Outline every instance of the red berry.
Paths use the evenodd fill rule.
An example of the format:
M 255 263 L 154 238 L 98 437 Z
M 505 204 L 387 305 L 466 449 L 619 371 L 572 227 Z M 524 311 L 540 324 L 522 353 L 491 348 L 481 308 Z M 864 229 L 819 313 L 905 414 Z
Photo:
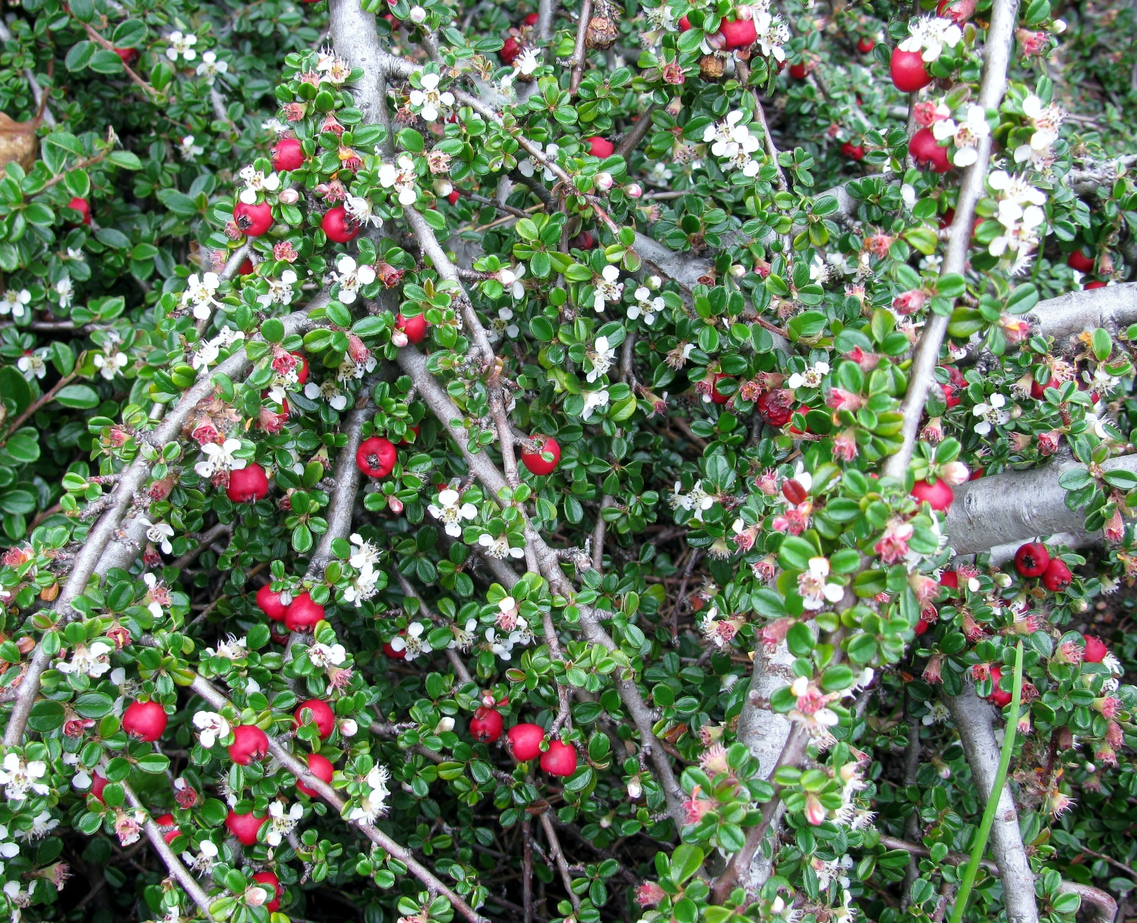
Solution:
M 454 189 L 448 194 L 447 199 L 451 205 L 455 205 L 461 196 L 458 190 Z
M 890 69 L 892 80 L 897 89 L 907 93 L 915 92 L 930 84 L 933 79 L 925 67 L 921 52 L 911 52 L 903 51 L 898 47 L 893 50 L 890 62 Z
M 522 762 L 534 759 L 541 754 L 540 745 L 545 737 L 545 730 L 538 725 L 530 723 L 524 723 L 513 726 L 507 733 L 509 747 L 515 759 Z
M 420 344 L 426 336 L 427 322 L 424 314 L 420 314 L 406 319 L 401 313 L 397 316 L 396 327 L 406 335 L 409 344 Z
M 247 258 L 238 269 L 238 274 L 245 275 L 252 274 L 255 269 L 254 265 L 251 259 Z
M 421 436 L 421 425 L 415 424 L 408 429 L 417 437 Z M 398 445 L 401 446 L 405 446 L 411 444 L 409 440 L 404 437 Z
M 795 479 L 789 479 L 782 485 L 782 494 L 788 502 L 796 506 L 802 503 L 807 497 L 807 493 L 803 485 Z
M 858 162 L 863 159 L 865 153 L 863 145 L 855 145 L 850 141 L 846 141 L 841 148 L 841 152 L 847 157 Z
M 558 466 L 561 456 L 561 450 L 556 440 L 551 437 L 547 437 L 543 441 L 540 452 L 532 452 L 522 449 L 520 456 L 523 464 L 530 472 L 536 475 L 547 475 L 552 473 Z M 542 453 L 549 453 L 553 456 L 551 462 L 545 459 Z M 532 437 L 539 440 L 540 436 Z
M 1020 575 L 1027 578 L 1032 578 L 1040 576 L 1046 571 L 1051 559 L 1046 546 L 1040 542 L 1028 542 L 1020 546 L 1015 555 L 1014 559 L 1015 567 Z
M 478 708 L 469 724 L 470 731 L 475 740 L 487 743 L 494 742 L 500 738 L 503 727 L 503 720 L 499 711 L 494 708 L 483 707 Z
M 83 215 L 83 223 L 90 226 L 92 222 L 90 211 L 90 206 L 89 202 L 86 198 L 74 197 L 66 204 L 68 208 L 78 211 Z
M 124 65 L 129 66 L 133 64 L 139 57 L 139 53 L 137 49 L 131 48 L 121 48 L 115 47 L 114 51 L 120 58 Z
M 944 571 L 941 576 L 939 581 L 940 585 L 952 589 L 958 589 L 959 583 L 957 571 Z
M 103 792 L 108 783 L 107 779 L 96 771 L 92 773 L 90 793 L 99 801 L 105 803 L 103 795 Z
M 578 759 L 576 751 L 571 745 L 565 744 L 557 740 L 552 740 L 549 745 L 549 749 L 540 757 L 540 765 L 543 770 L 551 775 L 565 777 L 570 776 L 576 770 Z
M 529 26 L 533 26 L 537 24 L 538 20 L 538 13 L 530 13 L 525 17 L 523 21 L 524 25 Z
M 920 480 L 916 482 L 911 492 L 912 496 L 921 502 L 926 501 L 935 510 L 946 513 L 954 498 L 954 492 L 947 482 L 937 478 L 933 481 Z
M 383 651 L 388 658 L 394 660 L 404 660 L 406 656 L 405 646 L 399 649 L 395 649 L 391 642 L 383 642 L 382 647 Z
M 678 21 L 678 25 L 681 32 L 685 32 L 691 29 L 691 24 L 687 15 L 683 15 Z
M 1046 389 L 1057 389 L 1059 385 L 1056 379 L 1052 375 L 1044 385 L 1037 380 L 1033 380 L 1031 386 L 1031 397 L 1035 399 L 1043 399 Z
M 1083 635 L 1085 643 L 1084 656 L 1084 661 L 1090 663 L 1101 663 L 1109 652 L 1107 647 L 1104 642 L 1097 638 L 1089 635 Z
M 727 403 L 730 399 L 730 395 L 724 395 L 718 390 L 717 385 L 720 380 L 726 379 L 735 380 L 729 376 L 720 373 L 715 375 L 710 396 L 711 400 L 714 404 L 722 405 Z
M 280 906 L 280 898 L 282 893 L 282 889 L 278 878 L 275 874 L 269 871 L 264 871 L 256 873 L 252 877 L 253 881 L 259 884 L 268 886 L 269 893 L 269 899 L 262 905 L 264 909 L 271 913 L 278 911 Z
M 1085 284 L 1083 289 L 1087 290 L 1103 288 L 1107 286 L 1107 283 L 1099 280 L 1095 280 Z
M 271 591 L 271 585 L 267 584 L 256 592 L 256 603 L 272 621 L 284 622 L 288 607 L 281 602 L 281 594 Z
M 257 816 L 251 812 L 246 814 L 237 814 L 230 809 L 225 822 L 228 829 L 243 845 L 252 846 L 257 842 L 257 833 L 267 820 L 267 816 Z
M 316 699 L 310 699 L 298 706 L 294 714 L 294 728 L 298 728 L 303 724 L 311 722 L 315 724 L 321 739 L 325 739 L 331 735 L 335 727 L 335 717 L 333 711 L 326 701 Z M 311 717 L 305 719 L 302 714 L 306 710 L 311 711 Z
M 297 377 L 297 383 L 301 385 L 305 384 L 308 380 L 309 376 L 309 364 L 305 357 L 298 353 L 290 353 L 297 361 L 296 365 L 294 369 Z
M 156 741 L 161 737 L 168 723 L 168 717 L 163 706 L 155 701 L 135 701 L 127 707 L 122 720 L 122 728 L 130 735 L 138 739 L 148 742 Z
M 1059 592 L 1066 589 L 1070 585 L 1072 578 L 1072 573 L 1064 562 L 1059 558 L 1054 558 L 1050 562 L 1042 577 L 1043 584 L 1052 592 Z
M 791 424 L 788 427 L 788 432 L 793 435 L 802 436 L 809 431 L 807 426 L 805 431 L 799 430 L 795 425 Z M 793 412 L 800 414 L 804 417 L 809 412 L 810 408 L 806 405 L 801 405 Z
M 272 150 L 272 160 L 274 171 L 289 171 L 296 170 L 304 164 L 306 158 L 300 141 L 294 138 L 281 138 Z
M 182 834 L 176 824 L 176 821 L 172 814 L 167 813 L 159 817 L 155 818 L 155 823 L 160 827 L 173 827 L 173 829 L 168 831 L 163 834 L 163 838 L 167 844 L 172 844 L 175 839 Z
M 875 46 L 875 42 L 873 39 L 866 36 L 859 39 L 857 46 L 858 51 L 863 54 L 867 54 L 871 52 Z
M 789 66 L 789 72 L 791 77 L 798 80 L 804 80 L 808 75 L 808 69 L 805 63 L 799 62 Z
M 585 250 L 592 249 L 596 244 L 596 240 L 590 231 L 583 231 L 570 240 L 570 246 Z
M 240 765 L 248 765 L 253 762 L 264 759 L 268 754 L 268 739 L 264 731 L 253 725 L 240 725 L 233 729 L 234 742 L 228 746 L 228 750 L 231 760 Z
M 961 399 L 958 395 L 958 391 L 955 385 L 948 383 L 941 385 L 944 397 L 946 408 L 950 409 L 961 404 Z
M 1071 252 L 1067 259 L 1068 266 L 1079 272 L 1087 273 L 1093 271 L 1095 264 L 1094 258 L 1086 255 L 1084 249 L 1080 248 Z
M 334 773 L 334 766 L 331 761 L 319 754 L 313 753 L 308 756 L 307 765 L 310 772 L 318 779 L 330 784 Z M 297 790 L 313 798 L 319 797 L 319 793 L 298 779 L 296 785 Z
M 234 218 L 239 229 L 249 237 L 258 237 L 266 233 L 271 227 L 274 221 L 271 207 L 267 202 L 251 205 L 238 201 L 234 207 Z
M 930 128 L 922 128 L 914 134 L 909 143 L 909 152 L 921 169 L 929 169 L 939 173 L 945 173 L 951 168 L 947 148 L 940 146 Z
M 499 52 L 499 56 L 505 65 L 512 65 L 514 61 L 520 54 L 522 50 L 521 44 L 512 35 L 505 40 L 502 48 Z
M 917 636 L 921 636 L 926 633 L 931 623 L 926 620 L 921 616 L 919 619 L 917 624 L 914 629 L 914 634 Z
M 765 391 L 759 396 L 757 403 L 758 412 L 763 421 L 769 425 L 776 427 L 784 426 L 791 418 L 793 411 L 791 402 L 792 398 L 792 392 L 780 389 Z
M 314 602 L 308 592 L 304 592 L 293 599 L 284 618 L 286 627 L 291 631 L 306 631 L 311 629 L 325 617 L 325 608 Z
M 369 477 L 376 478 L 385 477 L 391 473 L 395 466 L 397 455 L 396 448 L 393 443 L 382 437 L 373 436 L 363 441 L 358 448 L 356 455 L 357 466 L 361 472 Z
M 1010 704 L 1013 699 L 1013 694 L 1000 689 L 999 686 L 1002 676 L 1002 671 L 1000 666 L 996 665 L 991 667 L 990 672 L 990 676 L 993 686 L 993 692 L 988 696 L 988 700 L 1002 708 Z
M 721 22 L 719 30 L 725 41 L 725 49 L 729 50 L 741 47 L 746 47 L 754 43 L 757 39 L 756 27 L 751 19 L 729 20 L 725 19 Z
M 322 218 L 321 227 L 329 239 L 337 243 L 346 243 L 354 239 L 359 233 L 359 228 L 350 219 L 343 204 L 338 204 L 330 209 Z
M 254 502 L 264 498 L 268 491 L 268 480 L 265 470 L 258 464 L 253 463 L 246 466 L 245 468 L 231 471 L 229 475 L 229 484 L 226 490 L 227 497 L 234 503 Z
M 596 136 L 585 139 L 590 146 L 590 151 L 591 155 L 602 159 L 612 156 L 615 149 L 613 144 L 604 138 Z

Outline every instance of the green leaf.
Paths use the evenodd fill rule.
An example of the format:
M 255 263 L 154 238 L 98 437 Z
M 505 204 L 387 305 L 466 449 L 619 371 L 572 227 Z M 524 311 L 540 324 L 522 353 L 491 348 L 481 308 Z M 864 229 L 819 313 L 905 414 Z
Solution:
M 77 409 L 90 409 L 95 407 L 99 404 L 100 400 L 97 394 L 92 388 L 85 385 L 70 385 L 60 390 L 55 396 L 55 400 L 65 407 Z

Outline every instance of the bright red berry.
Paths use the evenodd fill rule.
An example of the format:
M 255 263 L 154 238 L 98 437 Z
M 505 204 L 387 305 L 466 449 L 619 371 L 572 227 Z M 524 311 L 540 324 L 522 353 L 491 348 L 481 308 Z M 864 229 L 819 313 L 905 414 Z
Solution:
M 356 454 L 356 460 L 359 470 L 368 477 L 377 478 L 385 477 L 393 471 L 397 457 L 396 448 L 392 442 L 382 437 L 372 436 L 361 443 Z
M 930 84 L 933 79 L 925 67 L 921 52 L 911 52 L 903 51 L 898 47 L 892 51 L 890 63 L 890 71 L 893 82 L 897 89 L 907 93 L 915 92 Z
M 552 740 L 549 745 L 549 749 L 540 757 L 540 765 L 543 770 L 551 775 L 563 777 L 570 776 L 576 770 L 578 759 L 575 748 L 558 740 Z
M 427 322 L 424 314 L 420 314 L 406 319 L 401 313 L 397 316 L 396 327 L 406 335 L 409 344 L 420 344 L 426 336 Z
M 263 467 L 253 462 L 244 468 L 231 471 L 229 475 L 229 484 L 226 490 L 227 497 L 234 503 L 250 503 L 264 498 L 268 492 L 268 482 L 267 475 Z
M 1068 266 L 1079 272 L 1087 273 L 1093 271 L 1095 265 L 1095 261 L 1091 256 L 1087 256 L 1083 248 L 1072 251 L 1068 256 L 1067 261 Z
M 310 772 L 318 779 L 330 784 L 333 778 L 334 766 L 331 761 L 319 754 L 313 753 L 308 756 L 307 765 Z M 296 785 L 297 790 L 313 798 L 319 797 L 319 793 L 298 779 Z
M 251 812 L 244 814 L 237 814 L 230 809 L 225 822 L 228 829 L 243 845 L 252 846 L 257 842 L 257 833 L 267 820 L 267 815 L 257 816 Z
M 515 37 L 511 36 L 505 40 L 502 48 L 499 52 L 499 56 L 504 65 L 512 65 L 514 61 L 521 53 L 522 47 Z
M 1093 280 L 1084 285 L 1085 290 L 1099 289 L 1107 286 L 1106 282 L 1099 280 Z
M 1052 375 L 1044 385 L 1037 380 L 1033 380 L 1031 386 L 1031 397 L 1035 399 L 1043 399 L 1046 389 L 1057 389 L 1059 385 L 1056 379 Z
M 723 19 L 719 31 L 725 41 L 724 48 L 728 50 L 752 45 L 757 39 L 757 34 L 754 22 L 750 19 L 729 20 Z
M 272 621 L 283 622 L 289 608 L 281 602 L 281 594 L 271 590 L 271 585 L 267 584 L 256 591 L 256 603 Z
M 939 582 L 941 586 L 951 589 L 958 589 L 959 585 L 958 574 L 956 571 L 944 571 L 941 575 Z
M 1043 583 L 1050 592 L 1059 592 L 1066 589 L 1070 585 L 1072 578 L 1072 573 L 1064 562 L 1059 558 L 1054 558 L 1050 562 L 1042 577 Z
M 155 818 L 155 823 L 160 827 L 173 827 L 173 829 L 167 831 L 162 835 L 167 844 L 172 844 L 175 839 L 182 834 L 176 824 L 176 821 L 172 814 L 167 813 L 159 817 Z
M 715 375 L 712 385 L 712 389 L 710 395 L 711 400 L 714 404 L 721 405 L 726 404 L 730 399 L 730 395 L 725 395 L 720 392 L 717 386 L 719 381 L 724 379 L 735 380 L 730 376 L 720 373 Z
M 792 78 L 799 80 L 804 80 L 808 75 L 808 69 L 806 64 L 802 62 L 798 62 L 789 66 L 789 73 Z
M 993 665 L 990 670 L 990 676 L 993 686 L 993 691 L 988 697 L 989 700 L 1001 708 L 1005 707 L 1011 703 L 1013 699 L 1013 694 L 1000 689 L 999 686 L 1002 676 L 1002 671 L 1000 665 Z
M 238 201 L 234 207 L 234 218 L 239 229 L 249 237 L 258 237 L 266 233 L 271 227 L 274 221 L 271 207 L 267 202 L 250 205 L 246 203 Z
M 164 732 L 168 723 L 168 717 L 163 706 L 155 701 L 135 701 L 126 708 L 122 721 L 122 728 L 131 736 L 147 742 L 152 742 L 158 740 Z
M 298 353 L 290 353 L 297 360 L 295 370 L 298 384 L 303 385 L 308 381 L 309 375 L 309 364 L 305 357 Z
M 359 227 L 351 221 L 342 202 L 334 206 L 322 217 L 321 228 L 329 239 L 337 243 L 346 243 L 354 239 L 359 233 Z
M 860 38 L 857 44 L 857 50 L 863 54 L 867 54 L 871 52 L 875 46 L 875 41 L 866 36 Z
M 855 145 L 849 140 L 842 144 L 841 150 L 842 154 L 851 159 L 857 161 L 862 160 L 865 154 L 864 146 L 860 145 Z
M 920 480 L 915 483 L 911 493 L 918 501 L 926 501 L 935 510 L 946 513 L 954 498 L 954 492 L 951 487 L 946 481 L 937 478 L 933 481 Z
M 1085 643 L 1084 656 L 1083 658 L 1085 662 L 1094 663 L 1101 663 L 1109 652 L 1107 647 L 1104 642 L 1097 638 L 1089 635 L 1083 635 Z
M 498 709 L 482 706 L 477 709 L 469 724 L 470 731 L 475 740 L 487 743 L 494 742 L 500 738 L 503 727 L 503 719 Z
M 98 801 L 105 803 L 103 793 L 108 783 L 107 779 L 96 771 L 92 774 L 90 792 Z
M 447 199 L 451 205 L 455 205 L 460 198 L 461 197 L 460 192 L 456 189 L 454 189 L 448 194 Z
M 243 275 L 251 274 L 255 271 L 255 267 L 251 259 L 247 258 L 244 261 L 238 269 L 238 274 Z
M 614 152 L 615 148 L 613 144 L 604 138 L 596 136 L 585 139 L 590 146 L 590 153 L 594 156 L 603 159 L 611 156 Z
M 396 649 L 391 642 L 383 642 L 382 647 L 385 654 L 389 659 L 396 660 L 404 660 L 406 656 L 405 646 L 401 648 Z
M 545 737 L 545 730 L 538 725 L 530 723 L 522 723 L 510 728 L 507 734 L 510 749 L 515 759 L 523 762 L 537 758 L 541 753 L 540 746 Z
M 330 736 L 335 727 L 335 714 L 327 702 L 317 699 L 310 699 L 298 706 L 294 714 L 294 727 L 299 727 L 303 724 L 311 722 L 315 724 L 321 739 L 325 739 Z M 311 716 L 305 719 L 302 714 L 306 710 L 311 712 Z
M 788 502 L 796 506 L 804 502 L 807 497 L 807 492 L 802 484 L 795 479 L 788 479 L 782 486 L 782 494 Z
M 272 150 L 272 161 L 274 170 L 281 171 L 289 171 L 296 170 L 304 164 L 306 158 L 300 141 L 294 138 L 281 138 Z
M 325 608 L 314 602 L 307 591 L 294 598 L 287 611 L 284 621 L 287 628 L 291 631 L 309 631 L 320 621 L 325 618 Z
M 1014 559 L 1015 567 L 1020 575 L 1027 578 L 1034 578 L 1044 574 L 1051 561 L 1049 553 L 1045 545 L 1040 542 L 1028 542 L 1020 546 L 1015 555 Z
M 67 203 L 67 207 L 79 212 L 83 215 L 83 223 L 90 226 L 92 222 L 89 202 L 86 198 L 74 197 Z
M 524 25 L 529 26 L 533 26 L 537 24 L 538 20 L 538 13 L 530 13 L 525 17 L 523 21 Z
M 264 759 L 268 754 L 268 738 L 264 731 L 253 725 L 241 725 L 233 728 L 234 742 L 228 746 L 228 750 L 231 760 L 240 765 L 248 765 L 253 762 Z
M 115 54 L 119 56 L 124 65 L 131 66 L 139 57 L 139 53 L 137 49 L 133 48 L 120 48 L 116 47 L 114 50 Z
M 532 473 L 536 475 L 547 475 L 552 473 L 558 466 L 561 456 L 561 450 L 556 440 L 551 437 L 547 437 L 543 441 L 540 452 L 532 452 L 522 449 L 520 455 L 523 465 Z M 548 453 L 552 455 L 552 460 L 547 460 L 543 457 L 543 453 Z M 540 436 L 535 436 L 534 439 L 540 439 Z
M 909 152 L 921 169 L 929 169 L 938 173 L 945 173 L 951 168 L 947 148 L 940 146 L 930 128 L 922 128 L 914 134 L 909 143 Z
M 273 913 L 279 910 L 282 890 L 278 877 L 271 871 L 261 871 L 252 876 L 254 882 L 267 887 L 269 891 L 269 899 L 262 905 L 268 912 Z
M 782 427 L 789 421 L 793 414 L 792 399 L 792 393 L 782 388 L 763 392 L 758 398 L 757 407 L 759 415 L 766 424 L 776 427 Z

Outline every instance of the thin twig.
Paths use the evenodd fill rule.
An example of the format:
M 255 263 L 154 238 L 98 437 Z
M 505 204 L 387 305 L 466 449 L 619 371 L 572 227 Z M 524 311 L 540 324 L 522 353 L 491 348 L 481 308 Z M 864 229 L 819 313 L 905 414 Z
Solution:
M 572 878 L 554 827 L 547 813 L 542 813 L 540 817 L 541 825 L 545 832 L 554 861 L 560 873 L 563 885 L 573 905 L 574 911 L 579 912 L 580 908 L 580 899 L 572 889 Z
M 586 56 L 586 42 L 589 25 L 591 21 L 593 4 L 592 0 L 583 0 L 581 8 L 573 54 L 568 63 L 571 73 L 569 89 L 570 94 L 576 96 L 582 79 Z

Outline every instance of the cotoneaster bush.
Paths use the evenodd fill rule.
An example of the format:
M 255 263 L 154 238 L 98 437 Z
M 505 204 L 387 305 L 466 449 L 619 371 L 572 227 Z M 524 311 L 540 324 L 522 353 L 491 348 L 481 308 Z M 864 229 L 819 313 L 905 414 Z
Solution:
M 1133 12 L 982 0 L 832 8 L 803 3 L 519 6 L 329 0 L 245 5 L 28 0 L 4 19 L 0 144 L 0 487 L 2 635 L 0 639 L 0 889 L 13 919 L 666 921 L 1074 920 L 1080 905 L 1109 920 L 1132 888 L 1134 647 L 1122 589 L 1137 580 L 1133 535 L 1134 186 L 1130 47 L 1117 42 Z M 991 828 L 991 872 L 962 900 L 960 870 L 974 846 L 1016 696 L 1020 706 L 1008 787 L 1017 814 Z

